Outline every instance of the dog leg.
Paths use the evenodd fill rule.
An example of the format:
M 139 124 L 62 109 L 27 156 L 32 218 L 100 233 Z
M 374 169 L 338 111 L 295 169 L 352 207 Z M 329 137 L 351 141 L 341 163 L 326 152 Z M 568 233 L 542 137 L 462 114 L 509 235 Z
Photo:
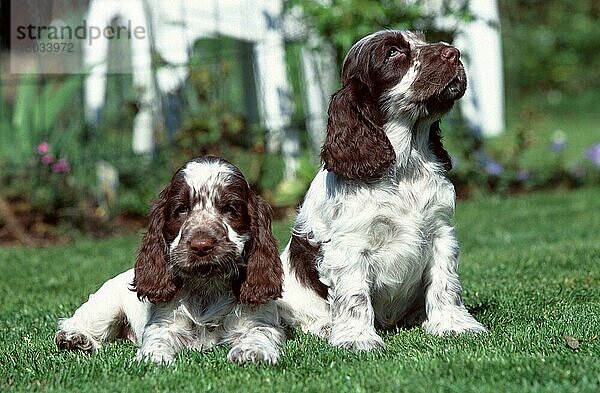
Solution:
M 233 313 L 233 317 L 225 321 L 225 327 L 228 332 L 229 336 L 226 340 L 232 343 L 232 347 L 228 355 L 228 360 L 234 362 L 242 363 L 251 362 L 264 362 L 270 364 L 278 363 L 280 350 L 285 340 L 285 334 L 279 323 L 277 308 L 273 301 L 250 310 L 247 306 L 239 306 L 239 312 Z
M 368 264 L 358 252 L 352 252 L 350 248 L 340 246 L 325 253 L 327 257 L 323 259 L 322 266 L 325 278 L 330 276 L 328 300 L 330 304 L 331 322 L 331 330 L 328 341 L 333 345 L 356 351 L 368 351 L 385 347 L 384 342 L 375 331 L 374 324 L 374 312 L 371 301 L 368 274 Z M 328 266 L 339 266 L 339 261 L 356 261 L 342 267 L 328 268 Z M 328 264 L 328 259 L 333 262 Z
M 181 350 L 187 347 L 201 349 L 208 349 L 207 342 L 216 340 L 206 340 L 206 344 L 201 340 L 197 340 L 197 336 L 205 337 L 196 330 L 190 327 L 194 326 L 193 322 L 182 315 L 171 307 L 165 306 L 154 306 L 152 315 L 145 328 L 142 335 L 140 345 L 136 355 L 135 360 L 141 362 L 149 361 L 161 365 L 167 365 L 173 362 L 176 354 Z M 182 329 L 181 326 L 188 326 L 188 329 Z
M 60 350 L 80 350 L 86 352 L 92 352 L 100 348 L 101 344 L 113 340 L 123 334 L 124 328 L 129 326 L 129 321 L 125 314 L 132 309 L 138 309 L 132 314 L 143 315 L 142 303 L 138 301 L 134 293 L 129 290 L 129 284 L 133 278 L 133 270 L 129 270 L 105 282 L 96 293 L 90 295 L 88 301 L 81 305 L 75 312 L 72 317 L 59 320 L 58 330 L 55 336 L 55 341 Z M 127 330 L 132 331 L 130 337 L 134 340 L 135 334 L 135 326 L 130 326 Z
M 148 325 L 147 329 L 144 331 L 141 344 L 136 355 L 136 361 L 144 362 L 145 361 L 151 361 L 158 364 L 168 364 L 172 363 L 177 352 L 184 347 L 182 345 L 178 345 L 180 341 L 171 336 L 169 329 L 170 324 L 161 325 L 163 324 L 152 323 Z
M 470 314 L 462 302 L 461 293 L 461 286 L 458 274 L 458 244 L 454 234 L 454 228 L 448 225 L 442 225 L 438 230 L 433 242 L 433 250 L 430 263 L 425 273 L 426 289 L 425 300 L 426 320 L 422 326 L 429 334 L 440 335 L 457 334 L 469 332 L 476 333 L 481 333 L 486 331 L 485 327 L 477 321 Z

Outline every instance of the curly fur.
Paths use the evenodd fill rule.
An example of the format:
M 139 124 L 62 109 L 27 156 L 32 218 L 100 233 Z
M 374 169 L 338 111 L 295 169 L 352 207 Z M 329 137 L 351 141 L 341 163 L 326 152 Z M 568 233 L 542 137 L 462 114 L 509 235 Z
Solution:
M 233 345 L 228 358 L 236 362 L 259 361 L 276 364 L 285 337 L 279 322 L 277 307 L 272 300 L 281 296 L 283 273 L 276 243 L 271 231 L 271 212 L 266 202 L 252 192 L 239 169 L 226 161 L 215 157 L 202 157 L 189 162 L 175 173 L 170 183 L 161 193 L 151 208 L 148 230 L 143 239 L 134 268 L 109 280 L 68 318 L 60 321 L 55 340 L 60 349 L 94 351 L 104 343 L 119 338 L 128 338 L 140 345 L 136 359 L 170 363 L 181 348 L 203 350 L 225 342 Z
M 461 287 L 458 276 L 458 244 L 452 222 L 455 204 L 455 190 L 445 174 L 451 167 L 450 159 L 442 144 L 439 120 L 465 92 L 466 80 L 458 50 L 444 43 L 428 44 L 419 33 L 393 31 L 382 31 L 363 38 L 351 48 L 344 62 L 341 89 L 333 95 L 329 109 L 327 135 L 322 151 L 323 167 L 313 180 L 298 213 L 292 237 L 281 256 L 285 274 L 283 298 L 278 301 L 284 321 L 327 339 L 333 345 L 360 351 L 385 347 L 375 328 L 421 325 L 427 332 L 437 335 L 486 331 L 469 313 L 461 300 Z

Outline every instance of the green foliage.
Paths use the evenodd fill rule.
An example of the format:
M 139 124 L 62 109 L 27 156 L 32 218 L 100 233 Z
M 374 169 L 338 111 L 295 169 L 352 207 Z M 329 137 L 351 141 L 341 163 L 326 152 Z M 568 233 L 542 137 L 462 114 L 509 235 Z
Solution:
M 491 197 L 458 203 L 455 221 L 461 246 L 460 270 L 466 306 L 491 330 L 487 335 L 435 338 L 418 329 L 381 332 L 387 347 L 385 351 L 366 354 L 357 354 L 331 347 L 324 341 L 298 331 L 291 331 L 280 364 L 275 366 L 255 365 L 240 366 L 226 362 L 227 346 L 205 352 L 183 351 L 172 366 L 163 367 L 131 361 L 137 348 L 129 342 L 119 341 L 105 346 L 95 355 L 59 352 L 52 340 L 58 318 L 68 316 L 107 279 L 132 266 L 140 237 L 136 236 L 99 241 L 83 241 L 67 246 L 38 249 L 0 248 L 0 295 L 3 300 L 0 306 L 0 385 L 1 391 L 144 392 L 152 391 L 211 392 L 358 392 L 372 391 L 393 392 L 594 392 L 600 389 L 600 340 L 596 335 L 600 322 L 599 258 L 600 204 L 596 189 L 590 188 L 568 193 L 537 193 L 518 198 Z M 273 225 L 281 247 L 289 238 L 289 220 Z M 563 339 L 566 334 L 579 340 L 579 349 L 572 350 Z
M 410 2 L 395 0 L 376 1 L 372 0 L 334 0 L 325 2 L 318 0 L 291 0 L 286 2 L 286 9 L 290 12 L 297 10 L 302 12 L 304 22 L 328 42 L 334 46 L 339 61 L 344 58 L 345 54 L 353 44 L 363 37 L 381 29 L 420 30 L 431 29 L 434 15 L 426 15 L 420 2 Z M 444 15 L 453 15 L 462 19 L 469 19 L 469 14 L 466 9 L 466 0 L 452 2 L 448 1 L 443 2 Z M 444 34 L 447 35 L 453 32 L 431 32 L 435 35 Z
M 593 129 L 596 123 L 578 120 L 571 123 L 577 126 L 568 133 L 557 127 L 561 122 L 554 118 L 548 130 L 539 119 L 513 125 L 511 129 L 499 137 L 488 139 L 483 143 L 472 135 L 468 129 L 457 124 L 447 127 L 446 146 L 454 161 L 453 169 L 448 174 L 454 184 L 460 198 L 492 193 L 503 195 L 546 189 L 560 188 L 564 189 L 575 188 L 587 185 L 600 184 L 600 156 L 596 156 L 600 150 L 597 135 L 585 133 L 586 129 Z
M 263 193 L 274 206 L 281 206 L 285 207 L 296 206 L 303 198 L 318 169 L 314 163 L 314 159 L 311 152 L 307 150 L 299 157 L 299 167 L 295 177 L 291 179 L 287 179 L 278 183 L 274 188 L 265 187 Z M 273 167 L 282 174 L 284 167 L 281 159 L 281 165 Z M 265 180 L 269 177 L 265 172 Z M 281 175 L 275 178 L 281 179 L 283 176 Z
M 283 178 L 283 164 L 281 155 L 266 153 L 265 131 L 258 123 L 258 108 L 251 107 L 256 97 L 255 87 L 248 82 L 254 80 L 247 70 L 252 70 L 252 49 L 250 45 L 223 37 L 212 39 L 204 39 L 197 42 L 190 62 L 190 78 L 183 90 L 184 104 L 182 127 L 176 134 L 173 142 L 168 148 L 181 165 L 192 157 L 208 154 L 221 156 L 235 163 L 245 174 L 249 182 L 260 191 L 267 190 L 267 195 L 273 195 L 268 190 L 275 190 L 277 185 Z
M 19 81 L 19 87 L 11 117 L 8 111 L 3 113 L 3 121 L 6 125 L 10 119 L 10 126 L 1 128 L 2 140 L 8 142 L 0 147 L 0 157 L 8 161 L 24 162 L 34 151 L 36 146 L 43 141 L 48 141 L 59 145 L 65 152 L 69 150 L 68 142 L 72 140 L 72 134 L 76 132 L 75 128 L 82 129 L 81 122 L 77 123 L 77 114 L 69 111 L 76 105 L 81 105 L 79 93 L 82 83 L 82 77 L 78 75 L 69 76 L 60 81 L 52 81 L 41 84 L 37 77 L 24 74 Z
M 299 59 L 304 42 L 289 42 L 286 49 L 296 108 L 293 126 L 300 130 L 303 149 L 299 172 L 293 181 L 284 181 L 284 164 L 282 155 L 267 153 L 264 130 L 258 124 L 258 109 L 251 104 L 258 93 L 252 82 L 252 49 L 249 43 L 219 37 L 197 42 L 190 60 L 190 77 L 182 91 L 183 108 L 181 129 L 172 138 L 161 129 L 157 130 L 159 148 L 155 157 L 138 157 L 131 152 L 131 131 L 136 110 L 136 90 L 129 75 L 109 75 L 107 90 L 108 99 L 98 129 L 89 129 L 83 121 L 82 76 L 52 77 L 22 76 L 14 103 L 6 102 L 0 94 L 0 193 L 12 199 L 25 199 L 34 214 L 46 215 L 52 223 L 64 219 L 78 226 L 85 221 L 106 220 L 119 213 L 145 215 L 149 204 L 168 180 L 173 170 L 193 156 L 211 154 L 223 156 L 240 167 L 254 187 L 276 206 L 293 206 L 300 201 L 318 166 L 318 158 L 310 149 L 303 132 L 306 112 Z M 500 137 L 483 142 L 474 138 L 455 116 L 444 121 L 443 128 L 448 150 L 457 159 L 451 176 L 461 197 L 494 192 L 506 194 L 552 187 L 570 188 L 600 183 L 600 165 L 590 157 L 590 149 L 600 142 L 596 125 L 598 96 L 594 88 L 600 85 L 600 6 L 593 0 L 572 2 L 527 0 L 516 2 L 500 2 L 507 90 L 508 131 Z M 307 26 L 333 45 L 339 62 L 353 43 L 365 35 L 384 28 L 425 30 L 429 40 L 451 40 L 452 31 L 436 31 L 431 28 L 433 15 L 426 15 L 421 2 L 358 0 L 292 0 L 285 2 L 286 12 L 295 15 L 300 11 Z M 108 162 L 119 171 L 119 192 L 113 204 L 103 211 L 94 166 L 100 159 Z M 51 164 L 44 164 L 35 149 L 42 142 L 49 143 L 54 160 L 65 159 L 71 164 L 69 172 L 55 173 Z M 466 0 L 455 2 L 446 1 L 443 13 L 467 20 L 471 18 L 466 9 Z M 566 147 L 560 152 L 552 151 L 553 135 L 562 133 L 566 136 Z
M 509 98 L 522 98 L 523 94 L 544 102 L 556 102 L 563 95 L 571 96 L 578 95 L 592 87 L 600 87 L 600 3 L 595 0 L 586 0 L 566 2 L 559 0 L 541 1 L 530 0 L 515 2 L 499 2 L 502 27 L 507 90 Z
M 61 80 L 40 82 L 36 76 L 24 75 L 20 78 L 18 92 L 11 112 L 4 103 L 1 122 L 4 126 L 0 128 L 0 139 L 3 143 L 0 147 L 0 162 L 6 168 L 0 177 L 0 181 L 4 186 L 1 194 L 11 197 L 24 197 L 34 211 L 51 216 L 55 218 L 64 213 L 62 209 L 73 206 L 76 202 L 76 196 L 79 190 L 71 170 L 70 161 L 80 159 L 80 145 L 84 127 L 78 113 L 70 110 L 74 107 L 81 107 L 81 98 L 79 94 L 82 83 L 81 75 L 69 76 Z M 35 150 L 43 144 L 47 146 L 47 151 Z

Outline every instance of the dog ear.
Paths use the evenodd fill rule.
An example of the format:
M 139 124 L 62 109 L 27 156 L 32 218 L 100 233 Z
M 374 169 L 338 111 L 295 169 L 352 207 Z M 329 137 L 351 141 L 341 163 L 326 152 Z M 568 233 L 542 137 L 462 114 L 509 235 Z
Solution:
M 158 199 L 153 203 L 150 214 L 148 230 L 144 236 L 139 250 L 134 269 L 135 273 L 132 287 L 137 293 L 138 298 L 142 300 L 146 299 L 152 303 L 167 302 L 173 298 L 179 289 L 175 282 L 172 272 L 168 269 L 168 246 L 163 234 L 163 229 L 165 222 L 165 212 L 167 201 L 168 186 L 159 195 Z
M 381 176 L 396 160 L 395 152 L 391 143 L 385 134 L 379 112 L 374 104 L 353 89 L 351 85 L 347 85 L 333 95 L 328 111 L 327 135 L 321 153 L 325 169 L 350 180 L 365 180 Z
M 244 256 L 246 263 L 246 271 L 237 290 L 238 300 L 242 303 L 252 305 L 263 304 L 270 300 L 281 297 L 283 282 L 283 268 L 278 253 L 277 245 L 271 229 L 271 220 L 272 214 L 270 206 L 260 197 L 252 193 L 248 204 L 251 232 L 251 238 L 246 244 L 244 251 Z
M 431 150 L 438 160 L 443 166 L 446 171 L 450 171 L 452 168 L 452 164 L 451 159 L 448 153 L 445 149 L 442 143 L 441 129 L 439 125 L 440 121 L 439 120 L 430 125 L 429 136 L 429 146 Z

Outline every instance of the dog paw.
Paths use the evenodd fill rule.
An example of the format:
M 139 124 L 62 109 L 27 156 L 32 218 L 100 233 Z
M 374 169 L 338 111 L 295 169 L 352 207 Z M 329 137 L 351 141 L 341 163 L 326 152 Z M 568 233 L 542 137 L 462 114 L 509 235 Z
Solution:
M 245 345 L 237 345 L 233 346 L 228 355 L 228 360 L 232 362 L 242 363 L 253 362 L 255 363 L 260 362 L 264 362 L 268 364 L 273 364 L 277 363 L 279 357 L 278 352 L 274 351 L 268 351 L 264 349 L 256 347 Z
M 135 360 L 139 362 L 150 362 L 154 363 L 158 365 L 167 365 L 171 364 L 174 360 L 174 354 L 169 352 L 155 351 L 146 351 L 138 350 L 136 355 Z
M 323 319 L 320 319 L 315 321 L 309 325 L 305 327 L 303 327 L 303 331 L 317 336 L 327 341 L 331 333 L 331 321 Z
M 385 344 L 381 338 L 374 332 L 363 332 L 353 337 L 346 335 L 337 335 L 332 332 L 329 341 L 331 345 L 358 352 L 366 351 L 379 350 L 385 349 Z
M 468 333 L 478 334 L 487 332 L 486 328 L 467 312 L 453 313 L 447 313 L 430 317 L 424 322 L 422 326 L 427 333 L 438 336 L 453 335 Z
M 95 341 L 95 340 L 80 332 L 79 332 L 61 330 L 56 333 L 55 337 L 55 341 L 57 346 L 60 350 L 69 350 L 73 351 L 77 350 L 82 351 L 86 353 L 90 353 L 96 350 L 100 346 Z

